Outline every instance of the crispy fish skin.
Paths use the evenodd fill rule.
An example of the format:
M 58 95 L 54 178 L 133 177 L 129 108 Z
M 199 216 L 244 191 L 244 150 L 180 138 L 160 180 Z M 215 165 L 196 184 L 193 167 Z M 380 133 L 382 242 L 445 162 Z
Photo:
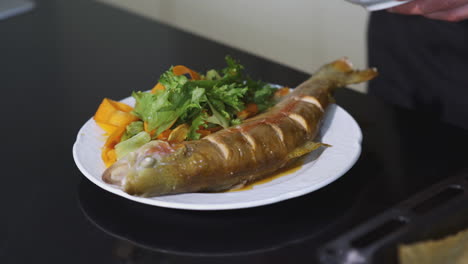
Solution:
M 344 58 L 322 66 L 310 79 L 300 85 L 280 102 L 265 113 L 245 121 L 243 124 L 219 131 L 200 140 L 173 144 L 162 141 L 152 141 L 118 161 L 104 172 L 102 177 L 105 182 L 119 186 L 129 194 L 148 197 L 179 193 L 221 191 L 260 179 L 284 166 L 296 156 L 297 150 L 306 146 L 310 149 L 310 143 L 318 134 L 325 109 L 333 100 L 332 94 L 336 88 L 355 83 L 367 81 L 378 75 L 376 69 L 354 70 L 348 59 Z

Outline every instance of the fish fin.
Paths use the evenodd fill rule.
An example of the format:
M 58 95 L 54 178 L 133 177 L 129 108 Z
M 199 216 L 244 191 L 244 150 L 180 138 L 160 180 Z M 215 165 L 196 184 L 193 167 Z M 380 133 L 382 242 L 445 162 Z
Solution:
M 288 160 L 300 157 L 309 153 L 323 146 L 327 147 L 331 147 L 331 145 L 323 143 L 318 142 L 308 141 L 303 145 L 299 147 L 298 147 L 288 154 L 287 158 Z
M 338 86 L 342 86 L 368 81 L 374 78 L 379 74 L 376 68 L 371 68 L 363 70 L 356 70 L 351 63 L 348 58 L 344 57 L 323 66 L 315 75 L 320 76 L 326 77 L 333 76 L 333 79 L 339 82 Z

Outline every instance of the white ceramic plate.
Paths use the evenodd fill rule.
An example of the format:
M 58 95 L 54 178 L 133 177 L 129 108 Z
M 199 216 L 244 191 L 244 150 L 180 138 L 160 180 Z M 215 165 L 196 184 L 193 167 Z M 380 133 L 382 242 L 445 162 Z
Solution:
M 101 148 L 105 141 L 104 132 L 92 119 L 88 120 L 80 130 L 73 148 L 73 156 L 76 164 L 82 173 L 91 181 L 103 189 L 118 195 L 137 202 L 163 207 L 194 210 L 221 210 L 246 208 L 270 204 L 307 194 L 325 186 L 339 178 L 351 168 L 359 157 L 361 150 L 362 133 L 356 121 L 343 109 L 336 105 L 330 105 L 327 109 L 321 131 L 321 142 L 333 145 L 323 150 L 317 158 L 317 151 L 310 154 L 300 169 L 263 184 L 254 185 L 252 189 L 234 192 L 214 193 L 190 193 L 147 198 L 131 196 L 114 186 L 102 182 L 101 175 L 106 168 L 101 159 Z M 121 101 L 130 105 L 134 105 L 134 99 L 130 97 Z

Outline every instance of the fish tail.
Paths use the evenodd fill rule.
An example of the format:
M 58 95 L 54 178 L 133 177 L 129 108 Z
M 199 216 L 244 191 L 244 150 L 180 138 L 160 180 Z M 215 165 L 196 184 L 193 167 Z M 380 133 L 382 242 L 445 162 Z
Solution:
M 363 82 L 368 81 L 376 77 L 378 73 L 376 68 L 371 68 L 363 70 L 356 70 L 353 66 L 351 62 L 345 57 L 342 58 L 325 65 L 316 72 L 315 77 L 320 78 L 326 78 L 331 79 L 337 81 L 337 86 L 345 86 L 350 84 L 354 84 Z

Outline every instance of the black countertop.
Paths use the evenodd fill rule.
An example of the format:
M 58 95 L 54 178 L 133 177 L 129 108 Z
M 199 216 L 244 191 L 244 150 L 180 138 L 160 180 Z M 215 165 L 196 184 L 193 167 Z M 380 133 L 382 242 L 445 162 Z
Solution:
M 146 90 L 152 87 L 161 73 L 171 65 L 182 64 L 200 70 L 223 67 L 225 54 L 229 54 L 240 60 L 253 77 L 271 82 L 295 86 L 307 78 L 307 74 L 258 57 L 128 13 L 93 1 L 39 1 L 35 10 L 0 22 L 0 84 L 4 94 L 1 106 L 3 117 L 2 133 L 4 154 L 1 200 L 2 216 L 0 220 L 0 263 L 315 263 L 315 250 L 328 241 L 434 183 L 456 174 L 467 167 L 468 131 L 442 123 L 425 114 L 388 105 L 375 98 L 347 89 L 337 91 L 337 102 L 359 122 L 364 136 L 362 154 L 355 166 L 337 181 L 315 192 L 279 203 L 255 208 L 225 211 L 188 211 L 155 207 L 133 202 L 104 191 L 86 179 L 74 164 L 71 149 L 79 129 L 94 113 L 102 98 L 107 97 L 118 100 L 128 96 L 131 90 Z

